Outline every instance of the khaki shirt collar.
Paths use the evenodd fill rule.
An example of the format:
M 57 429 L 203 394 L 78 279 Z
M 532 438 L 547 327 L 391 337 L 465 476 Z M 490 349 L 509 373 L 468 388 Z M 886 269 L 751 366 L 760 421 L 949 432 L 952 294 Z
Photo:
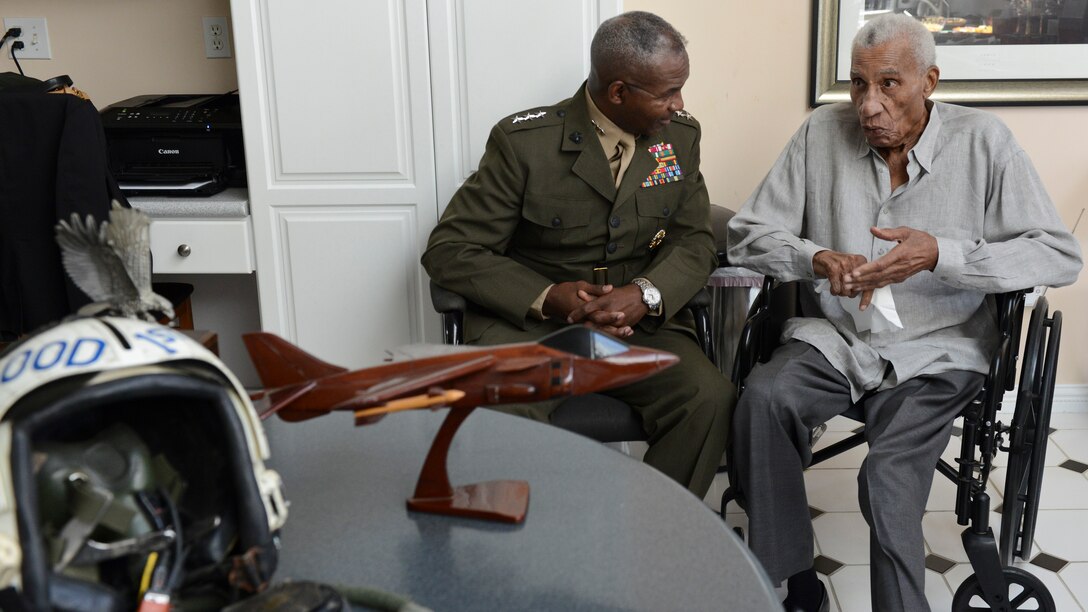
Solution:
M 613 155 L 617 143 L 622 140 L 629 151 L 633 151 L 635 146 L 635 136 L 624 131 L 604 115 L 596 105 L 586 87 L 584 91 L 589 118 L 601 129 L 594 129 L 603 149 L 606 159 Z

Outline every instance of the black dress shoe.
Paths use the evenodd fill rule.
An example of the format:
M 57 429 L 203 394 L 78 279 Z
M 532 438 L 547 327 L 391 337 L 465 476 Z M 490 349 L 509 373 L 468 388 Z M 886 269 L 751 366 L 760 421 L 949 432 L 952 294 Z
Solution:
M 821 581 L 820 586 L 821 592 L 819 604 L 816 609 L 819 612 L 829 612 L 830 608 L 830 603 L 829 594 L 825 586 Z M 810 612 L 811 608 L 792 601 L 789 594 L 783 602 L 784 608 L 786 612 Z

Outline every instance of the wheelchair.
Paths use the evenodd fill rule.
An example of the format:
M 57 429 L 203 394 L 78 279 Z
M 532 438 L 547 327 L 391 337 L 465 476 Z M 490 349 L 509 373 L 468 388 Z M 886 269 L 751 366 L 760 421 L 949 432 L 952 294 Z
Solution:
M 1049 313 L 1047 298 L 1039 295 L 1030 314 L 1022 355 L 1020 351 L 1026 294 L 1023 290 L 994 295 L 1000 339 L 982 389 L 963 411 L 961 450 L 955 466 L 941 459 L 935 468 L 957 487 L 955 510 L 958 524 L 967 526 L 961 537 L 974 573 L 961 584 L 953 596 L 952 611 L 983 610 L 1055 610 L 1054 600 L 1045 585 L 1034 575 L 1012 565 L 1015 557 L 1030 561 L 1037 519 L 1062 326 L 1062 312 Z M 757 363 L 767 361 L 778 343 L 783 323 L 799 312 L 797 281 L 780 284 L 768 276 L 752 307 L 740 336 L 731 378 L 742 394 L 746 377 Z M 988 523 L 991 502 L 985 486 L 998 451 L 1008 453 L 1007 475 L 1003 495 L 1000 532 L 996 538 Z M 863 427 L 847 438 L 813 453 L 812 466 L 866 442 Z M 1009 424 L 998 420 L 1005 392 L 1016 389 L 1015 406 Z M 727 502 L 735 500 L 743 507 L 743 493 L 732 485 L 722 494 L 721 511 L 724 520 Z M 854 405 L 842 415 L 864 424 L 861 405 Z M 1020 361 L 1018 383 L 1016 363 Z M 730 483 L 737 481 L 731 472 Z

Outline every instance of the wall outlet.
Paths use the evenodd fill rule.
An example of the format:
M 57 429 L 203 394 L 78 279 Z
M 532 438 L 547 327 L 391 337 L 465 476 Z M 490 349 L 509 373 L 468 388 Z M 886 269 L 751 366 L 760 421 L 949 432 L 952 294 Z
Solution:
M 202 17 L 203 29 L 203 33 L 205 52 L 207 58 L 228 58 L 232 57 L 230 38 L 230 32 L 226 17 Z
M 15 56 L 18 60 L 29 59 L 51 59 L 51 51 L 45 18 L 4 18 L 4 32 L 13 27 L 18 27 L 22 29 L 20 36 L 10 38 L 5 42 L 8 46 L 8 57 L 11 57 L 11 44 L 16 41 L 24 42 L 24 47 L 16 52 Z

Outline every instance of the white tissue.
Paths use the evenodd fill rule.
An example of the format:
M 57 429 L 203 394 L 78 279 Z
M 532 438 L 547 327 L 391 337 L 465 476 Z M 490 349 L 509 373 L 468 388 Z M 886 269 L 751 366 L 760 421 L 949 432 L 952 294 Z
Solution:
M 870 330 L 874 333 L 880 333 L 903 327 L 895 305 L 891 289 L 888 285 L 875 290 L 869 306 L 865 311 L 859 310 L 861 293 L 852 298 L 842 296 L 838 296 L 841 306 L 854 320 L 855 329 L 859 332 Z M 826 279 L 822 279 L 816 282 L 814 289 L 818 294 L 828 290 L 830 281 Z

